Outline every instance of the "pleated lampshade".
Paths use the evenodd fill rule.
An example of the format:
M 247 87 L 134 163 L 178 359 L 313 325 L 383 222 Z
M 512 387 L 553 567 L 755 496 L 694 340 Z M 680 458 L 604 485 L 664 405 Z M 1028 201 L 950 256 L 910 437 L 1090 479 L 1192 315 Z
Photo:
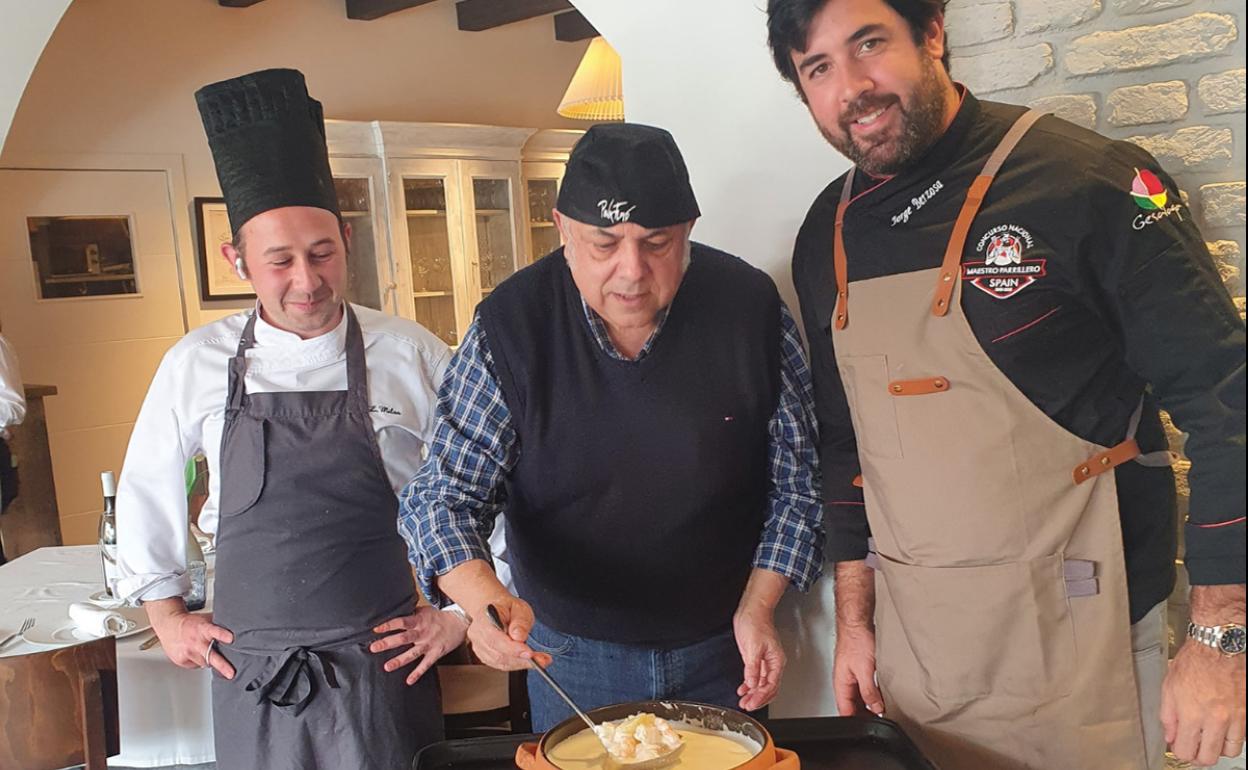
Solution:
M 590 43 L 557 109 L 558 114 L 568 118 L 598 122 L 623 120 L 624 116 L 621 73 L 622 67 L 619 55 L 602 37 L 596 37 Z

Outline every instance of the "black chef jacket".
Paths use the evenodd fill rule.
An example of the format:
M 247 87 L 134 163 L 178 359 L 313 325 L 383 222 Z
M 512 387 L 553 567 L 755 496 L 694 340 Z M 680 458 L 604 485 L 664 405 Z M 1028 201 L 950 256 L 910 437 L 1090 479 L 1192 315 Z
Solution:
M 984 262 L 989 249 L 1021 248 L 1025 263 L 1043 265 L 1026 280 L 995 282 L 964 275 L 960 302 L 974 333 L 991 360 L 1032 402 L 1063 428 L 1091 442 L 1110 447 L 1124 440 L 1129 419 L 1144 393 L 1144 415 L 1136 437 L 1143 453 L 1166 448 L 1158 405 L 1189 435 L 1184 449 L 1192 462 L 1185 562 L 1193 585 L 1245 582 L 1245 329 L 1175 183 L 1146 151 L 1048 115 L 1030 130 L 996 177 L 968 236 L 962 262 Z M 853 205 L 847 211 L 844 236 L 850 282 L 938 267 L 971 181 L 1024 108 L 983 101 L 964 91 L 957 117 L 940 140 L 907 171 L 886 180 L 856 174 Z M 832 254 L 835 211 L 844 177 L 825 187 L 809 211 L 795 244 L 793 274 L 810 347 L 820 429 L 829 558 L 838 562 L 865 558 L 869 533 L 861 490 L 851 484 L 859 469 L 855 438 L 829 332 L 836 285 Z M 1177 532 L 1174 478 L 1171 470 L 1126 463 L 1115 469 L 1133 623 L 1169 594 L 1173 587 Z

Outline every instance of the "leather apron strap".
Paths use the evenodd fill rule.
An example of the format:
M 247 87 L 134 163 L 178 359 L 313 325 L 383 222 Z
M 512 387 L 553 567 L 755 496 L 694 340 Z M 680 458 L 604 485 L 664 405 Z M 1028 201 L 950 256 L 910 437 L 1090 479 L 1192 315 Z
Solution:
M 971 226 L 997 173 L 1006 159 L 1033 124 L 1046 113 L 1030 109 L 1015 122 L 992 153 L 971 185 L 947 245 L 932 306 L 933 315 L 946 316 L 957 285 L 956 281 L 967 236 Z M 847 327 L 849 315 L 848 300 L 847 256 L 844 245 L 843 230 L 846 211 L 852 199 L 852 189 L 855 172 L 852 168 L 846 178 L 837 207 L 834 236 L 834 264 L 837 288 L 837 299 L 833 327 L 839 331 Z

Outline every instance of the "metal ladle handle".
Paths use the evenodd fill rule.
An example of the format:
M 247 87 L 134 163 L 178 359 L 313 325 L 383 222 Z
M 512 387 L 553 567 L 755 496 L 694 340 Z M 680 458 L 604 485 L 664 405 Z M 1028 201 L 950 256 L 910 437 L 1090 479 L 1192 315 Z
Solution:
M 530 666 L 573 710 L 585 723 L 608 751 L 610 755 L 609 748 L 598 733 L 596 726 L 593 722 L 573 701 L 563 688 L 539 665 L 534 661 L 530 661 Z M 494 627 L 505 634 L 506 630 L 496 608 L 490 603 L 486 609 L 490 621 Z

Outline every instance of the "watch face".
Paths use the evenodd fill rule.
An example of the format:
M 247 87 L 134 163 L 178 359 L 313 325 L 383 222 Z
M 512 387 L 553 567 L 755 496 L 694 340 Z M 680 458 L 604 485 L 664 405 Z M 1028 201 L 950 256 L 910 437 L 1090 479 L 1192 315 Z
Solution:
M 1232 626 L 1224 630 L 1219 642 L 1219 647 L 1224 654 L 1231 655 L 1244 653 L 1248 643 L 1245 628 L 1241 626 Z

